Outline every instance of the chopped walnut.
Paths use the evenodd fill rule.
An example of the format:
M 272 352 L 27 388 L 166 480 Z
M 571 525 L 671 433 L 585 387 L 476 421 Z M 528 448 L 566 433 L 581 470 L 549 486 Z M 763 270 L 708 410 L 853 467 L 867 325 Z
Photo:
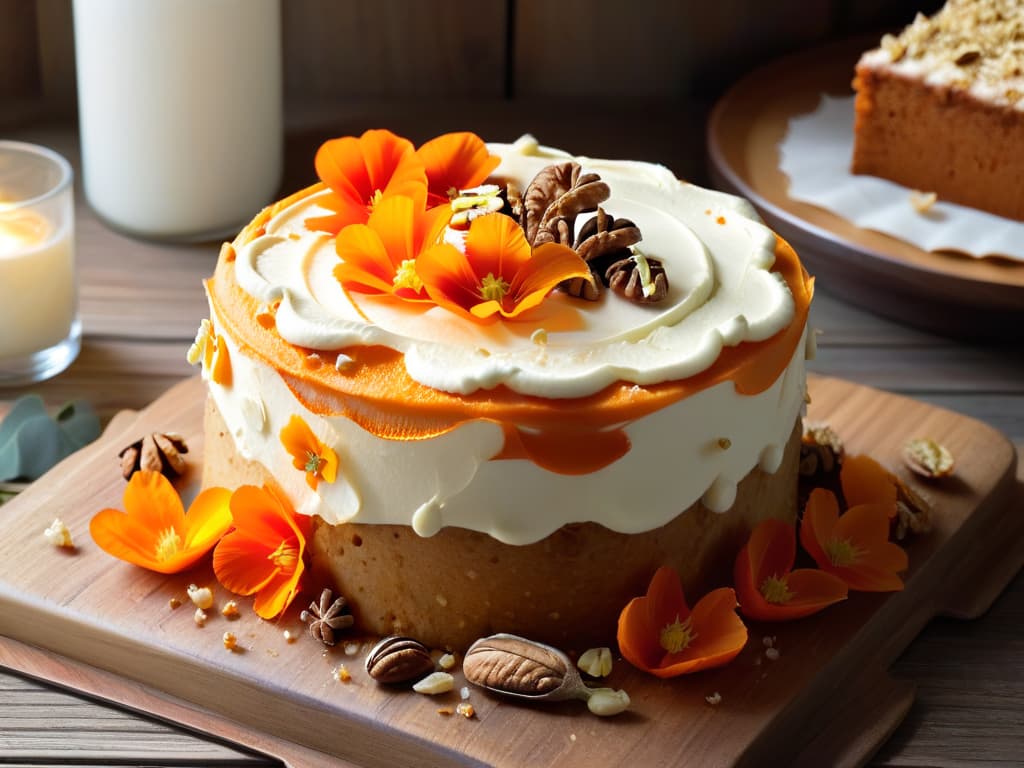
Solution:
M 58 548 L 73 548 L 74 546 L 70 532 L 68 528 L 60 518 L 55 518 L 49 527 L 44 530 L 43 534 L 49 543 Z
M 915 211 L 922 214 L 927 213 L 934 205 L 937 201 L 937 194 L 934 192 L 922 192 L 914 189 L 910 194 L 910 202 Z

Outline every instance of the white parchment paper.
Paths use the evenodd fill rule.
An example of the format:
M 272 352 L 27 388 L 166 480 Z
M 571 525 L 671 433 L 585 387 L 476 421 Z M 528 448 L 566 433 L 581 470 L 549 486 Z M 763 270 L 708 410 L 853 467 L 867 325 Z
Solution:
M 952 250 L 976 257 L 997 255 L 1024 261 L 1024 223 L 939 200 L 923 214 L 911 205 L 911 189 L 877 177 L 853 175 L 849 169 L 853 146 L 854 97 L 840 98 L 823 95 L 821 103 L 813 113 L 793 118 L 780 147 L 781 169 L 790 179 L 789 197 L 824 208 L 863 228 L 879 231 L 912 244 L 926 251 Z

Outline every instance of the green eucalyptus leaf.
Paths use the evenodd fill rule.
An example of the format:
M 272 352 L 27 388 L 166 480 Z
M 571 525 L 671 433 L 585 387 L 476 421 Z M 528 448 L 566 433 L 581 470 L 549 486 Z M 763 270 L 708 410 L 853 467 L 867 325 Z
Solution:
M 8 440 L 0 448 L 0 482 L 21 478 L 34 481 L 58 462 L 62 456 L 60 430 L 55 422 L 45 412 L 23 420 Z
M 83 447 L 98 438 L 101 432 L 100 421 L 93 408 L 87 401 L 77 400 L 64 405 L 56 416 L 57 423 L 70 448 L 67 455 Z
M 11 440 L 23 422 L 30 418 L 40 415 L 47 415 L 43 399 L 37 395 L 24 395 L 16 400 L 10 410 L 0 423 L 0 449 Z

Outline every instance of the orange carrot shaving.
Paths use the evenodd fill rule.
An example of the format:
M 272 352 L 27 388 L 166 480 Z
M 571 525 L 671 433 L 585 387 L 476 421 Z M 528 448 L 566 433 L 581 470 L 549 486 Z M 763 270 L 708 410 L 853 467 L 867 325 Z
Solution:
M 663 566 L 655 573 L 645 596 L 634 598 L 624 609 L 619 617 L 617 638 L 621 653 L 633 665 L 658 677 L 667 678 L 723 665 L 735 658 L 746 644 L 747 630 L 735 611 L 737 603 L 734 591 L 729 588 L 715 589 L 699 600 L 692 611 L 688 608 L 678 574 L 671 567 Z
M 209 488 L 200 493 L 186 515 L 179 495 L 167 478 L 158 472 L 140 470 L 133 474 L 124 492 L 124 512 L 108 508 L 97 513 L 90 522 L 90 534 L 99 547 L 113 556 L 147 569 L 166 574 L 179 572 L 191 566 L 207 553 L 232 525 L 229 507 L 230 492 L 223 488 Z
M 792 569 L 796 553 L 796 533 L 793 525 L 779 520 L 770 519 L 761 522 L 752 532 L 747 543 L 737 556 L 734 572 L 735 587 L 739 597 L 741 613 L 752 619 L 767 621 L 782 621 L 808 616 L 846 598 L 848 589 L 844 581 L 831 573 L 815 569 Z

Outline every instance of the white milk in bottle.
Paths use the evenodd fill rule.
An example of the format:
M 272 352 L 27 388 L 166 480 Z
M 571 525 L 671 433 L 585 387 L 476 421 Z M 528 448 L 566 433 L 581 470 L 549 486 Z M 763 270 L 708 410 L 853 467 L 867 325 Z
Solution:
M 95 212 L 114 227 L 144 237 L 173 240 L 203 240 L 232 234 L 277 195 L 282 165 L 282 80 L 279 0 L 73 0 L 84 191 Z

